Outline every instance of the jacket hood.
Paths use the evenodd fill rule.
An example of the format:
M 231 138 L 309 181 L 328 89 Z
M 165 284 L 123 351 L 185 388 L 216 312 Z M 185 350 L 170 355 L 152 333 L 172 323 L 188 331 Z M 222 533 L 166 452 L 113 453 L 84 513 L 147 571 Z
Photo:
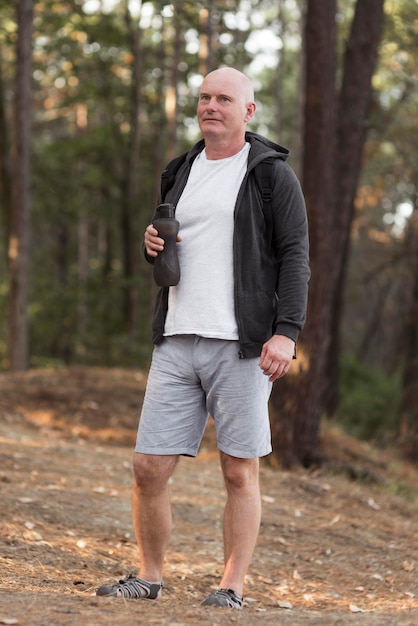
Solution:
M 289 150 L 282 146 L 256 133 L 247 131 L 245 137 L 246 139 L 251 145 L 248 162 L 248 170 L 251 170 L 262 161 L 266 159 L 279 159 L 285 161 L 289 155 Z
M 257 152 L 261 152 L 261 151 L 265 153 L 266 149 L 275 153 L 274 156 L 283 160 L 286 160 L 290 154 L 288 149 L 276 143 L 265 137 L 253 132 L 247 131 L 245 135 L 246 140 L 250 142 L 253 148 L 257 150 Z

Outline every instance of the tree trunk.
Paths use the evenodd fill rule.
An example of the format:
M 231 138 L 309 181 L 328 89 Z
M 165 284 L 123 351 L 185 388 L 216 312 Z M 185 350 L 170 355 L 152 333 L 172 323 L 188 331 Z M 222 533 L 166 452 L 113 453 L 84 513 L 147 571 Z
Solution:
M 331 374 L 336 366 L 336 332 L 346 265 L 354 197 L 360 170 L 360 159 L 365 137 L 365 128 L 371 91 L 371 80 L 375 66 L 378 43 L 382 27 L 383 0 L 358 0 L 344 63 L 344 74 L 339 103 L 335 92 L 336 70 L 335 62 L 336 38 L 335 18 L 336 4 L 334 0 L 308 0 L 305 35 L 306 89 L 303 173 L 303 185 L 309 214 L 312 276 L 310 286 L 307 323 L 299 344 L 299 360 L 291 372 L 276 385 L 272 395 L 273 441 L 276 454 L 286 464 L 295 462 L 307 465 L 321 461 L 319 433 L 320 419 L 326 408 L 327 392 Z
M 205 4 L 205 8 L 200 9 L 200 38 L 199 59 L 200 63 L 199 68 L 200 74 L 204 76 L 215 69 L 215 56 L 216 34 L 213 25 L 213 14 L 215 6 L 214 0 L 207 0 Z
M 298 359 L 287 376 L 275 384 L 272 395 L 272 430 L 274 451 L 286 466 L 299 462 L 306 466 L 319 461 L 319 421 L 322 411 L 322 400 L 325 383 L 324 379 L 331 317 L 332 287 L 334 280 L 331 253 L 331 243 L 333 235 L 333 224 L 331 207 L 335 207 L 335 180 L 334 173 L 336 134 L 336 114 L 337 102 L 335 90 L 336 58 L 335 0 L 309 0 L 307 7 L 305 34 L 305 57 L 306 67 L 304 128 L 303 186 L 308 210 L 310 226 L 312 272 L 307 323 L 298 348 Z
M 275 121 L 274 128 L 276 137 L 280 138 L 282 134 L 283 122 L 283 89 L 285 70 L 285 56 L 286 50 L 284 45 L 280 50 L 278 54 L 274 88 L 275 90 Z M 278 0 L 278 12 L 279 34 L 283 42 L 286 26 L 285 15 L 283 8 L 284 0 Z
M 3 79 L 1 49 L 0 50 L 0 195 L 0 205 L 3 209 L 3 218 L 5 237 L 5 244 L 6 257 L 10 233 L 11 225 L 12 203 L 12 158 L 10 146 L 10 139 L 7 126 L 5 107 L 5 93 Z
M 399 426 L 400 442 L 406 455 L 416 463 L 418 459 L 418 335 L 418 192 L 415 199 L 415 209 L 409 224 L 406 242 L 407 246 L 407 256 L 412 274 L 413 282 L 410 305 L 406 322 L 406 341 L 407 347 L 403 378 L 403 388 Z
M 141 30 L 138 23 L 133 20 L 127 3 L 125 14 L 126 23 L 131 41 L 131 46 L 133 57 L 131 129 L 129 145 L 128 164 L 126 175 L 126 179 L 123 183 L 122 216 L 122 225 L 124 252 L 125 298 L 125 315 L 127 322 L 129 335 L 132 339 L 136 339 L 138 334 L 139 312 L 138 265 L 139 258 L 140 236 L 137 217 L 139 204 L 139 189 L 140 149 L 142 133 L 140 114 L 142 105 L 141 86 L 143 68 L 141 51 L 142 47 Z
M 84 359 L 87 355 L 88 331 L 88 314 L 87 291 L 87 286 L 89 274 L 89 222 L 84 211 L 81 211 L 79 216 L 78 229 L 78 287 L 77 310 L 77 343 L 76 350 L 78 357 Z
M 183 2 L 177 2 L 174 18 L 174 37 L 172 49 L 172 58 L 170 64 L 170 84 L 166 94 L 166 115 L 168 123 L 168 134 L 167 161 L 169 161 L 178 155 L 177 129 L 178 113 L 179 104 L 178 103 L 178 87 L 180 80 L 179 64 L 181 60 L 183 47 L 184 11 Z
M 348 263 L 351 225 L 354 217 L 354 200 L 361 169 L 361 157 L 366 136 L 368 114 L 372 93 L 372 80 L 377 60 L 378 46 L 382 30 L 384 0 L 358 0 L 348 42 L 345 53 L 343 80 L 339 99 L 338 124 L 337 206 L 335 212 L 336 223 L 334 245 L 334 257 L 338 265 L 338 278 L 336 283 L 332 316 L 332 332 L 329 346 L 325 408 L 328 414 L 332 415 L 337 411 L 338 403 L 339 356 L 340 350 L 340 329 L 343 306 L 343 295 Z
M 10 366 L 12 370 L 25 370 L 28 366 L 29 353 L 28 346 L 28 319 L 27 312 L 29 281 L 30 206 L 31 202 L 30 181 L 31 100 L 32 50 L 33 0 L 19 0 L 17 4 L 17 20 L 18 28 L 15 105 L 15 136 L 14 159 L 13 200 L 8 251 L 10 272 L 9 313 L 10 317 L 9 350 Z

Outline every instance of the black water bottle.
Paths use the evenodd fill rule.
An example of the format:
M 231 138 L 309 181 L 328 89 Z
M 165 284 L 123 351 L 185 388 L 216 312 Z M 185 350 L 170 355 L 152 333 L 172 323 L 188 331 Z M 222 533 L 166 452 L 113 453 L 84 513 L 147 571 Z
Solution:
M 162 287 L 173 286 L 177 285 L 180 279 L 180 268 L 177 254 L 176 243 L 177 236 L 179 229 L 179 223 L 175 216 L 175 212 L 174 205 L 170 203 L 165 203 L 157 206 L 156 213 L 156 218 L 152 223 L 158 232 L 158 236 L 164 239 L 164 248 L 155 259 L 153 268 L 154 270 L 154 277 L 156 284 Z

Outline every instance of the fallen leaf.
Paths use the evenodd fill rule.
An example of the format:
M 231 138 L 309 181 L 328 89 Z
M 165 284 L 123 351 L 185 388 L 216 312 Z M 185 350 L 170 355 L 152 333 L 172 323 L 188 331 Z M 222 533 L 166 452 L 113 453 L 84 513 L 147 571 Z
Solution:
M 415 569 L 414 564 L 408 561 L 404 561 L 402 565 L 403 569 L 408 572 L 411 572 Z
M 378 511 L 381 509 L 380 505 L 379 505 L 375 502 L 373 498 L 369 498 L 367 501 L 368 506 L 369 506 L 373 509 L 377 511 Z
M 350 611 L 354 613 L 364 613 L 365 611 L 365 610 L 355 605 L 350 605 Z
M 39 532 L 31 530 L 31 531 L 28 530 L 23 533 L 24 540 L 37 542 L 38 541 L 42 541 L 43 539 L 42 535 Z
M 311 603 L 315 603 L 315 600 L 313 594 L 309 593 L 305 593 L 303 597 L 305 601 Z
M 288 609 L 292 609 L 293 607 L 292 603 L 291 602 L 283 601 L 278 601 L 278 606 L 281 608 Z
M 274 538 L 274 541 L 278 542 L 284 545 L 287 545 L 287 543 L 286 539 L 280 536 L 278 536 Z

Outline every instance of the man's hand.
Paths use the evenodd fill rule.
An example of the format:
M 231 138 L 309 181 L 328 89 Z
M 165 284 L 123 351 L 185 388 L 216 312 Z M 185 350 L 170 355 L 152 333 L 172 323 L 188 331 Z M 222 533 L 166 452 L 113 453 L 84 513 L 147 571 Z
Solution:
M 285 375 L 289 369 L 293 357 L 295 342 L 287 336 L 281 335 L 273 335 L 263 346 L 260 358 L 259 365 L 265 375 L 269 376 L 269 380 L 272 382 Z
M 160 252 L 164 249 L 164 239 L 160 238 L 157 231 L 151 223 L 146 229 L 144 236 L 144 242 L 147 254 L 151 257 L 157 257 Z M 179 236 L 177 236 L 177 242 L 181 242 L 182 238 Z

